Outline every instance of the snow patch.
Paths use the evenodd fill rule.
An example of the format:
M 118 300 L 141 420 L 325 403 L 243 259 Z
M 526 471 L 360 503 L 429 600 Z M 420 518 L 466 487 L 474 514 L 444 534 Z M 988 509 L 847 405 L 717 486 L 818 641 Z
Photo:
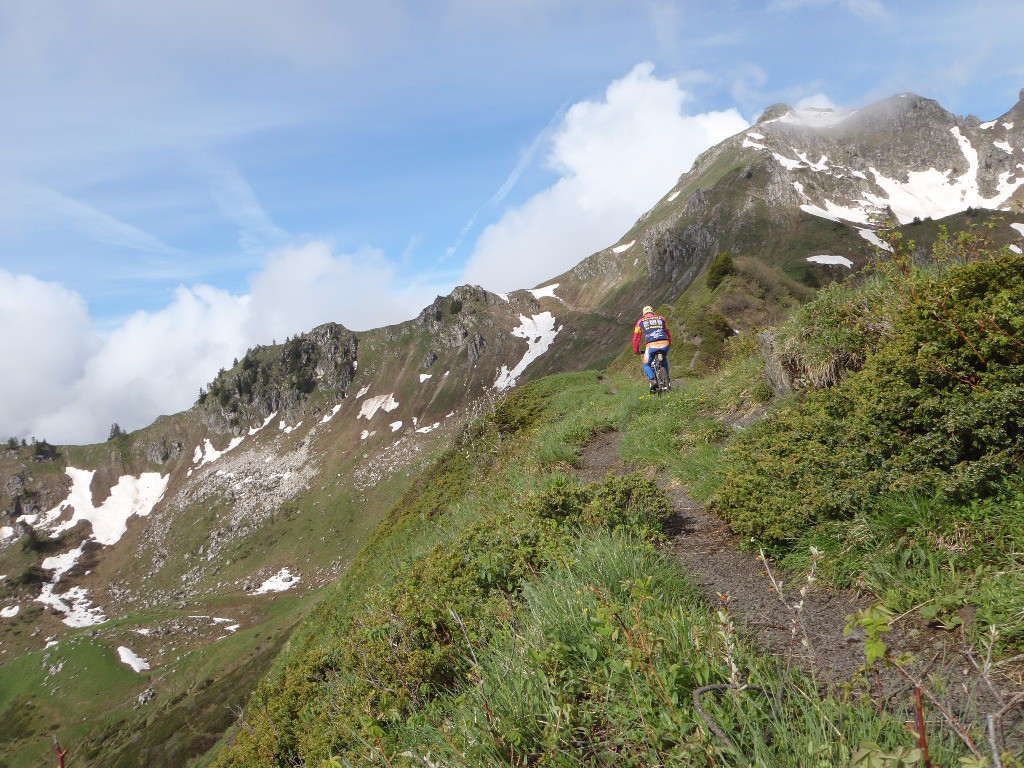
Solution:
M 528 318 L 523 315 L 519 315 L 520 325 L 511 332 L 515 336 L 527 340 L 528 350 L 520 361 L 511 371 L 503 365 L 494 385 L 496 389 L 503 390 L 513 386 L 518 378 L 533 361 L 546 352 L 563 326 L 555 327 L 555 318 L 549 311 Z
M 419 379 L 420 383 L 423 383 L 432 378 L 432 374 L 419 374 Z
M 997 121 L 990 121 L 979 124 L 979 128 L 983 130 L 987 130 L 993 128 Z
M 835 215 L 817 206 L 809 204 L 801 204 L 800 209 L 807 213 L 818 217 L 823 218 L 839 223 L 840 219 Z
M 1001 125 L 1007 130 L 1012 130 L 1014 123 L 1012 122 L 1005 122 Z
M 293 426 L 284 426 L 284 422 L 282 420 L 281 425 L 281 429 L 285 434 L 289 434 L 296 429 L 302 425 L 302 420 Z
M 1011 251 L 1019 255 L 1024 254 L 1024 251 L 1022 251 L 1021 247 L 1016 245 L 1010 245 L 1009 247 Z
M 906 182 L 887 178 L 874 168 L 870 169 L 878 186 L 885 192 L 886 198 L 865 193 L 869 202 L 880 207 L 890 206 L 900 223 L 908 223 L 917 218 L 942 218 L 969 208 L 999 209 L 1019 187 L 1024 186 L 1024 175 L 1014 181 L 1010 182 L 1011 172 L 1000 174 L 996 195 L 987 199 L 981 195 L 977 177 L 980 164 L 977 151 L 960 131 L 958 126 L 949 129 L 956 139 L 968 164 L 968 170 L 959 177 L 951 178 L 952 169 L 943 172 L 933 168 L 922 171 L 909 172 Z
M 674 191 L 667 197 L 667 202 L 672 202 L 676 199 L 677 199 L 680 194 L 680 191 L 676 190 L 678 191 Z
M 436 422 L 432 424 L 418 429 L 415 431 L 420 434 L 427 434 L 440 427 L 440 422 Z
M 1004 141 L 997 141 L 993 143 L 996 148 L 1000 149 L 1009 154 L 1013 154 L 1013 148 L 1008 142 Z
M 797 160 L 793 160 L 785 157 L 773 151 L 772 155 L 780 164 L 788 170 L 795 170 L 805 167 Z
M 90 522 L 93 530 L 92 539 L 105 546 L 115 544 L 126 531 L 127 519 L 133 515 L 148 516 L 162 497 L 170 478 L 155 472 L 142 474 L 138 477 L 123 475 L 112 489 L 107 499 L 98 507 L 94 506 L 90 486 L 96 470 L 81 470 L 68 466 L 66 472 L 73 482 L 68 497 L 55 508 L 47 512 L 41 526 L 45 528 L 53 524 L 69 506 L 75 510 L 71 519 L 53 529 L 51 535 L 55 537 L 64 531 L 73 528 L 81 519 Z
M 891 252 L 892 248 L 885 242 L 872 230 L 864 228 L 858 228 L 858 232 L 862 238 L 867 240 L 880 249 Z
M 795 148 L 791 148 L 800 160 L 807 165 L 807 167 L 814 171 L 819 172 L 828 171 L 829 167 L 828 163 L 828 159 L 826 155 L 822 155 L 819 161 L 815 162 L 810 161 L 805 153 L 797 152 Z
M 864 209 L 841 206 L 827 200 L 825 202 L 826 210 L 816 205 L 806 204 L 800 205 L 801 210 L 809 214 L 837 222 L 844 220 L 865 224 L 869 223 L 869 215 Z
M 370 385 L 366 385 L 359 390 L 356 395 L 356 399 L 361 398 L 366 395 L 370 388 Z
M 262 583 L 260 587 L 255 590 L 253 594 L 265 594 L 271 592 L 278 592 L 285 591 L 297 585 L 301 580 L 299 576 L 291 574 L 290 570 L 286 567 Z
M 806 259 L 808 262 L 826 265 L 840 265 L 849 268 L 853 268 L 853 262 L 846 257 L 834 255 L 817 255 L 815 256 L 811 256 Z
M 329 413 L 324 415 L 320 423 L 326 423 L 330 421 L 337 413 L 342 407 L 342 404 L 336 404 Z
M 150 665 L 147 660 L 140 657 L 134 652 L 126 646 L 119 646 L 116 650 L 121 661 L 133 669 L 137 674 L 150 669 Z
M 403 426 L 403 421 L 400 420 L 393 422 L 389 425 L 392 432 L 398 431 Z
M 278 412 L 274 412 L 268 416 L 264 422 L 258 427 L 253 427 L 248 430 L 248 435 L 252 436 L 258 433 L 263 429 L 268 426 L 271 422 L 276 416 Z
M 393 393 L 385 395 L 381 395 L 368 399 L 362 404 L 358 417 L 362 417 L 370 420 L 379 409 L 385 412 L 390 412 L 396 409 L 399 404 L 394 398 Z
M 554 291 L 559 285 L 559 283 L 554 283 L 547 286 L 535 289 L 530 289 L 529 292 L 538 300 L 542 298 L 547 297 L 558 299 Z
M 59 613 L 65 614 L 62 620 L 65 625 L 78 628 L 101 624 L 107 620 L 101 608 L 97 606 L 93 606 L 86 590 L 81 587 L 73 587 L 62 595 L 54 593 L 54 584 L 44 584 L 41 595 L 35 600 L 49 606 Z
M 364 430 L 361 432 L 360 439 L 365 440 L 372 436 L 376 434 L 376 431 Z
M 1024 224 L 1020 223 L 1013 223 L 1009 225 L 1015 230 L 1019 232 L 1022 237 L 1024 237 Z
M 243 437 L 239 436 L 231 439 L 226 447 L 221 451 L 216 450 L 208 438 L 204 440 L 204 446 L 202 450 L 197 446 L 193 461 L 194 463 L 198 462 L 200 466 L 212 463 L 225 454 L 231 451 L 243 442 Z
M 612 251 L 617 254 L 622 253 L 629 249 L 637 242 L 633 240 L 629 242 L 612 248 Z
M 20 605 L 15 605 L 7 607 L 0 609 L 0 617 L 7 618 L 13 618 L 19 613 L 20 609 Z
M 41 562 L 41 567 L 46 570 L 53 570 L 52 583 L 57 583 L 65 573 L 72 569 L 84 552 L 85 542 L 82 542 L 78 547 L 63 554 L 46 558 Z

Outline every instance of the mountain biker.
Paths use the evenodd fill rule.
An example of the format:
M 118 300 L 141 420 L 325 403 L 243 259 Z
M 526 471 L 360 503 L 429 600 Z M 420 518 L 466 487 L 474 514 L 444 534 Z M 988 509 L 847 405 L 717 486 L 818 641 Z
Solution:
M 669 371 L 667 354 L 671 343 L 671 335 L 664 317 L 654 314 L 652 306 L 645 306 L 642 311 L 643 315 L 635 326 L 633 340 L 633 350 L 635 354 L 641 354 L 641 341 L 645 344 L 643 354 L 643 368 L 650 382 L 650 390 L 653 395 L 657 390 L 657 383 L 655 379 L 655 374 L 650 364 L 652 354 L 657 351 L 663 351 L 662 360 L 667 380 Z

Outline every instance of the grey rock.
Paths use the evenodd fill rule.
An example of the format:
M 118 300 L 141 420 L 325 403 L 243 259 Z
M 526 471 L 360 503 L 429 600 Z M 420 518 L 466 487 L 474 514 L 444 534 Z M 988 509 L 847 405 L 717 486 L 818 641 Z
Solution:
M 765 374 L 769 384 L 776 397 L 783 397 L 794 392 L 794 387 L 792 378 L 782 362 L 778 353 L 775 336 L 770 328 L 757 334 L 758 345 L 765 362 Z

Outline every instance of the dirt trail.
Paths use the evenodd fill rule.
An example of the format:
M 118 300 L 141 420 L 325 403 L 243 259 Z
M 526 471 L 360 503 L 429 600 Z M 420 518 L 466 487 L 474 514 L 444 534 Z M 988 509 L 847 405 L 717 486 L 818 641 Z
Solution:
M 659 484 L 672 500 L 675 512 L 671 527 L 671 550 L 714 604 L 720 595 L 729 595 L 729 612 L 747 628 L 757 643 L 783 659 L 793 659 L 809 671 L 812 664 L 819 681 L 827 683 L 847 681 L 864 665 L 863 633 L 844 638 L 843 632 L 848 615 L 871 604 L 871 600 L 850 592 L 813 589 L 806 594 L 802 611 L 803 629 L 794 628 L 794 615 L 771 589 L 764 567 L 753 554 L 741 552 L 727 524 L 704 509 L 678 482 L 661 479 Z M 596 436 L 584 451 L 580 478 L 590 481 L 600 479 L 608 473 L 623 474 L 631 469 L 623 464 L 618 451 L 621 433 L 609 432 Z M 907 634 L 905 644 L 897 637 L 886 637 L 895 651 L 911 650 L 924 665 L 956 655 L 952 634 L 918 629 L 913 640 Z M 797 603 L 804 581 L 786 576 L 783 591 L 789 604 Z M 897 693 L 904 682 L 890 669 L 885 684 L 887 694 Z M 809 648 L 804 645 L 805 631 Z M 783 576 L 776 570 L 776 579 Z

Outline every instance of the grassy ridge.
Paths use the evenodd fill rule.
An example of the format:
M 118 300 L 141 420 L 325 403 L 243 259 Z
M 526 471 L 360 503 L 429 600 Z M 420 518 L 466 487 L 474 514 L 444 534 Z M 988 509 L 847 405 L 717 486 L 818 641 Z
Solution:
M 749 348 L 707 389 L 695 387 L 670 399 L 643 398 L 641 387 L 621 375 L 603 380 L 591 373 L 552 377 L 523 387 L 502 403 L 411 489 L 352 568 L 352 581 L 310 618 L 272 675 L 261 683 L 230 743 L 209 759 L 214 766 L 311 765 L 597 765 L 844 764 L 865 740 L 893 750 L 912 743 L 900 724 L 853 700 L 820 699 L 813 685 L 756 652 L 733 627 L 729 615 L 705 604 L 674 563 L 656 548 L 667 500 L 643 474 L 582 485 L 573 474 L 582 448 L 595 432 L 615 427 L 625 432 L 622 451 L 628 459 L 690 481 L 705 496 L 719 484 L 711 468 L 726 430 L 707 413 L 714 407 L 753 408 L 763 400 Z M 957 747 L 937 736 L 932 755 L 952 763 Z M 694 692 L 708 685 L 724 686 L 702 695 L 703 715 L 694 703 Z M 714 736 L 711 722 L 726 734 L 726 741 Z

